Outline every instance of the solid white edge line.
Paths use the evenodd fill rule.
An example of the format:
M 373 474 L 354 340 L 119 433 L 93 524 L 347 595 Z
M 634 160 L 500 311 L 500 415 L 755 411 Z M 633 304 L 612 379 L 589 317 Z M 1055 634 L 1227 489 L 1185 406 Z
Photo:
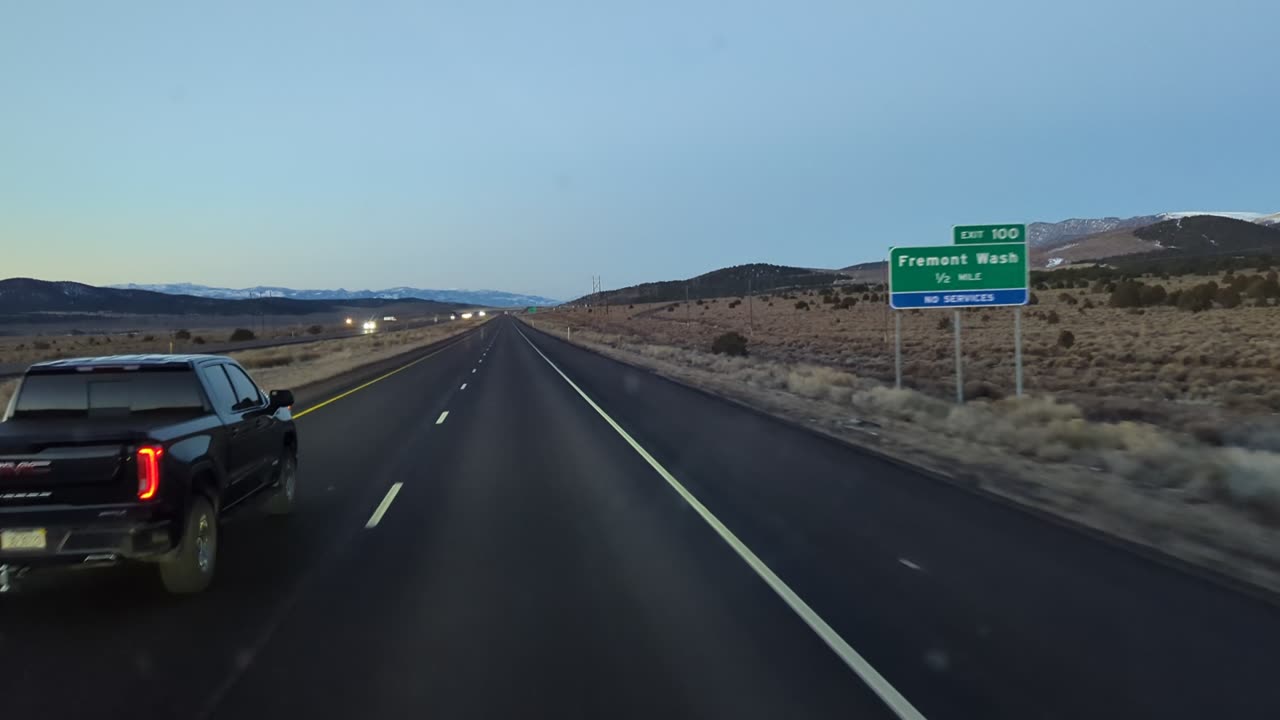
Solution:
M 516 328 L 529 345 L 694 509 L 747 564 L 840 658 L 902 720 L 927 720 L 922 714 L 775 573 L 702 504 L 669 472 L 544 354 L 520 329 Z
M 450 412 L 446 410 L 441 413 L 435 424 L 439 425 L 444 423 L 449 413 Z
M 366 529 L 371 529 L 377 526 L 397 495 L 403 484 L 402 482 L 394 482 L 366 524 Z

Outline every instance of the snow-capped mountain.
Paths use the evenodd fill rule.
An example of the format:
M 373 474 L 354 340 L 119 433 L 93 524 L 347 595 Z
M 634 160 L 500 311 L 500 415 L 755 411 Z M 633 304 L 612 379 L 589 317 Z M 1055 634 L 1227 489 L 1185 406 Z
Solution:
M 494 307 L 515 307 L 559 304 L 558 300 L 537 296 L 489 290 L 441 289 L 427 289 L 408 287 L 396 287 L 379 290 L 348 290 L 341 288 L 333 290 L 301 290 L 281 287 L 261 286 L 238 289 L 214 287 L 188 283 L 152 284 L 135 284 L 130 283 L 109 286 L 118 289 L 144 290 L 169 294 L 224 299 L 241 299 L 273 297 L 308 300 L 394 299 L 407 299 L 412 298 L 452 303 Z
M 1074 218 L 1054 223 L 1038 222 L 1030 223 L 1027 228 L 1028 241 L 1032 248 L 1048 247 L 1066 243 L 1077 238 L 1111 231 L 1133 229 L 1152 224 L 1164 219 L 1160 214 L 1125 218 L 1114 217 L 1096 218 Z
M 1269 215 L 1257 212 L 1221 211 L 1179 211 L 1123 218 L 1116 217 L 1094 218 L 1075 218 L 1053 223 L 1039 222 L 1029 223 L 1027 231 L 1029 243 L 1032 248 L 1045 249 L 1067 244 L 1078 238 L 1122 230 L 1130 230 L 1154 224 L 1165 220 L 1207 215 L 1217 216 L 1269 225 L 1280 224 L 1280 213 Z

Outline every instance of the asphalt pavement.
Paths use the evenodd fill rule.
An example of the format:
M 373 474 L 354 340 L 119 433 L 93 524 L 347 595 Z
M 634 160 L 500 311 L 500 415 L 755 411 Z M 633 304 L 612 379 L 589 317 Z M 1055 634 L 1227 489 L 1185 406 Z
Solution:
M 298 512 L 287 519 L 248 516 L 225 527 L 215 584 L 201 597 L 166 597 L 145 567 L 43 578 L 0 602 L 0 708 L 10 717 L 253 718 L 283 717 L 1132 718 L 1279 718 L 1280 612 L 1268 605 L 818 436 L 572 346 L 505 317 L 404 360 L 403 369 L 320 408 L 320 402 L 371 380 L 372 368 L 299 400 L 300 457 Z

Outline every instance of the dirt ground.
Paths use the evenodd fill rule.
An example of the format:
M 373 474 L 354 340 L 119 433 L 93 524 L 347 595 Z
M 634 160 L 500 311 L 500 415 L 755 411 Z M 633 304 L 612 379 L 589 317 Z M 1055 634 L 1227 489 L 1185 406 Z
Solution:
M 407 330 L 381 332 L 359 337 L 325 340 L 273 348 L 265 348 L 226 353 L 241 363 L 263 389 L 292 389 L 337 376 L 354 369 L 461 333 L 476 325 L 472 323 L 454 322 Z M 0 383 L 0 411 L 6 407 L 17 383 L 16 379 Z
M 1215 425 L 1225 432 L 1241 424 L 1272 423 L 1280 411 L 1280 307 L 1242 307 L 1191 313 L 1172 307 L 1149 307 L 1136 311 L 1106 307 L 1107 294 L 1077 289 L 1038 291 L 1039 304 L 1022 309 L 1024 388 L 1031 393 L 1049 393 L 1079 405 L 1091 420 L 1139 420 L 1177 429 L 1212 433 Z M 599 308 L 562 309 L 537 315 L 536 321 L 585 329 L 642 342 L 707 351 L 717 335 L 734 330 L 748 337 L 751 356 L 780 362 L 824 365 L 888 383 L 894 381 L 893 312 L 882 302 L 862 301 L 852 308 L 836 309 L 814 292 L 751 299 L 721 298 L 704 300 L 701 304 L 670 303 L 611 307 L 607 315 Z M 1015 372 L 1014 311 L 1011 307 L 962 311 L 963 369 L 967 395 L 997 398 L 1013 393 Z M 955 395 L 954 337 L 950 310 L 901 311 L 904 385 L 943 399 Z M 797 309 L 796 302 L 806 302 L 809 310 Z

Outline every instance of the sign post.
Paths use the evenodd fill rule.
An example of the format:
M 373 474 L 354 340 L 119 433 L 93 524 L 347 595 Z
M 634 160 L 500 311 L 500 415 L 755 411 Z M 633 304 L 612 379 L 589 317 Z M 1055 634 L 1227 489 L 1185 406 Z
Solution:
M 894 311 L 895 327 L 895 388 L 900 390 L 902 387 L 902 366 L 901 343 L 901 316 L 899 312 Z
M 1021 316 L 1021 306 L 1014 308 L 1015 361 L 1015 375 L 1016 397 L 1021 397 L 1023 393 L 1023 374 L 1022 351 Z
M 961 331 L 961 311 L 957 308 L 954 312 L 954 332 L 955 354 L 956 390 L 957 404 L 963 404 L 964 400 L 963 381 L 963 373 Z
M 953 245 L 891 248 L 888 262 L 890 307 L 895 310 L 922 308 L 946 308 L 954 310 L 954 329 L 957 403 L 964 402 L 961 308 L 1013 306 L 1015 325 L 1015 380 L 1017 396 L 1022 395 L 1021 307 L 1029 301 L 1029 271 L 1025 225 L 1019 224 L 953 226 Z M 895 378 L 897 387 L 901 387 L 901 324 L 895 312 Z

